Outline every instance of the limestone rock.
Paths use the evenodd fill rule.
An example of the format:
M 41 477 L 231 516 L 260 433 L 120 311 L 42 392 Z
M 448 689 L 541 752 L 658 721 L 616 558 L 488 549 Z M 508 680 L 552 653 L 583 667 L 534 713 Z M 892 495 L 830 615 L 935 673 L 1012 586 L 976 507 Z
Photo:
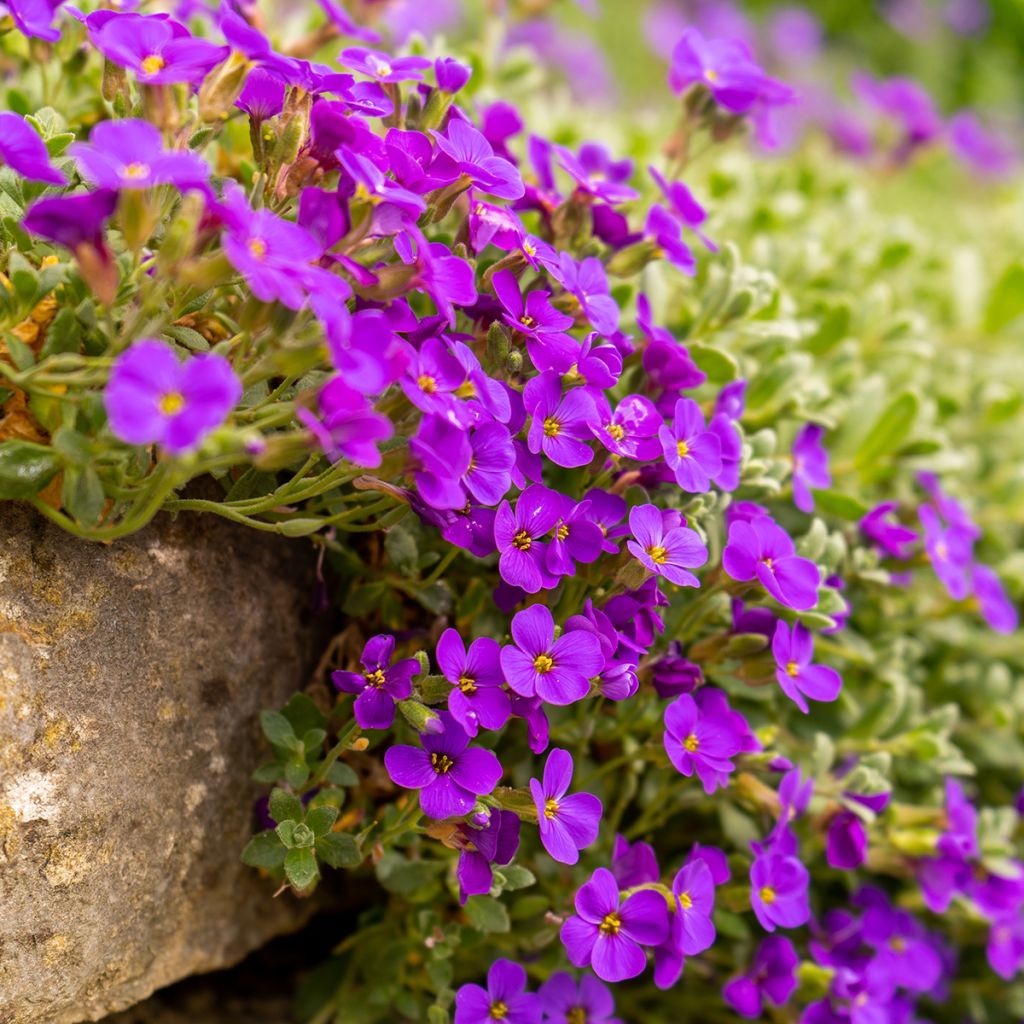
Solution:
M 302 683 L 315 651 L 310 619 L 314 579 L 307 547 L 202 516 L 165 517 L 141 533 L 108 547 L 74 540 L 27 509 L 7 503 L 0 507 L 0 1024 L 63 1024 L 100 1018 L 183 976 L 232 964 L 270 937 L 299 926 L 308 914 L 308 903 L 286 895 L 273 900 L 270 883 L 238 861 L 251 832 L 252 770 L 264 757 L 257 720 L 261 708 L 280 706 Z

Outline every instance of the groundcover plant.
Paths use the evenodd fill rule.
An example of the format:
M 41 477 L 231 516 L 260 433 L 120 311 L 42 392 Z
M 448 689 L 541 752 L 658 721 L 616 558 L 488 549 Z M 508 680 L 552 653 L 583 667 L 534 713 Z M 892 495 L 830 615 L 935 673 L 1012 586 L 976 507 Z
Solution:
M 453 1021 L 457 1024 L 766 1019 L 817 1024 L 1024 1019 L 1024 866 L 1020 859 L 1024 645 L 1016 623 L 1024 582 L 1024 416 L 1020 356 L 1024 279 L 1018 238 L 1024 195 L 1011 148 L 970 110 L 947 117 L 914 80 L 861 74 L 842 103 L 808 77 L 808 46 L 823 61 L 813 17 L 793 8 L 776 18 L 768 57 L 732 23 L 660 16 L 667 71 L 645 105 L 587 119 L 545 76 L 580 75 L 578 50 L 544 70 L 545 21 L 498 10 L 450 45 L 328 2 L 265 20 L 253 4 L 100 7 L 8 0 L 0 44 L 1 375 L 0 496 L 24 500 L 79 538 L 115 542 L 162 512 L 201 511 L 318 547 L 324 601 L 344 617 L 320 682 L 261 720 L 274 757 L 256 773 L 269 790 L 245 862 L 303 896 L 333 872 L 368 894 L 364 911 L 299 994 L 298 1015 L 321 1022 Z

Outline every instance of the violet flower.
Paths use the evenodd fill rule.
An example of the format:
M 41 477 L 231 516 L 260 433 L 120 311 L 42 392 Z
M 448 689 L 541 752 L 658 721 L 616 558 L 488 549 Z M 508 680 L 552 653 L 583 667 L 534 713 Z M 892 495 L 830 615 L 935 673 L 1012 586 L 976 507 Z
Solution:
M 722 992 L 723 998 L 739 1015 L 752 1019 L 760 1017 L 766 1003 L 778 1007 L 784 1006 L 796 990 L 798 983 L 796 972 L 799 962 L 799 958 L 790 940 L 782 936 L 773 936 L 766 937 L 760 944 L 747 973 L 726 983 Z
M 486 825 L 478 828 L 466 823 L 458 824 L 458 840 L 461 848 L 456 871 L 460 890 L 460 903 L 464 905 L 469 895 L 486 895 L 490 891 L 493 881 L 493 871 L 491 865 L 505 866 L 513 860 L 518 849 L 520 832 L 520 818 L 512 812 L 492 808 Z
M 454 1024 L 493 1024 L 497 1021 L 503 1021 L 507 1024 L 540 1024 L 541 1014 L 539 998 L 536 994 L 526 992 L 527 980 L 526 971 L 522 966 L 507 959 L 496 959 L 488 971 L 486 989 L 471 983 L 461 986 L 456 993 Z
M 318 393 L 317 400 L 322 418 L 305 409 L 298 409 L 297 417 L 314 435 L 328 457 L 333 463 L 343 458 L 366 468 L 375 468 L 381 464 L 382 459 L 378 446 L 379 442 L 389 439 L 395 430 L 387 417 L 375 411 L 369 400 L 358 391 L 352 388 L 339 376 L 335 376 L 324 385 Z
M 556 641 L 554 637 L 554 621 L 550 610 L 545 605 L 534 605 L 514 615 L 510 630 L 515 645 L 502 648 L 500 660 L 508 685 L 517 693 L 525 697 L 538 696 L 547 703 L 558 705 L 570 704 L 583 698 L 590 689 L 590 680 L 601 672 L 604 662 L 598 639 L 589 632 L 578 630 L 564 632 Z
M 895 501 L 881 503 L 870 510 L 859 522 L 859 528 L 866 537 L 877 545 L 882 552 L 891 557 L 902 560 L 909 557 L 908 547 L 918 540 L 918 533 L 898 522 L 886 522 L 886 518 L 900 507 Z
M 971 586 L 983 616 L 990 627 L 999 633 L 1010 634 L 1016 631 L 1019 623 L 1019 615 L 1017 607 L 1012 601 L 998 575 L 989 567 L 975 562 L 972 567 Z
M 798 433 L 793 445 L 793 471 L 792 482 L 794 503 L 800 511 L 809 514 L 814 510 L 814 498 L 810 489 L 824 489 L 830 487 L 832 480 L 828 465 L 828 455 L 822 443 L 825 429 L 815 424 L 805 424 Z
M 758 849 L 750 870 L 751 890 L 751 904 L 757 918 L 766 931 L 773 932 L 777 927 L 788 928 L 797 927 L 807 922 L 810 916 L 808 889 L 809 876 L 807 870 L 796 856 Z
M 632 507 L 629 514 L 629 525 L 634 539 L 627 542 L 627 549 L 649 570 L 680 586 L 700 586 L 698 578 L 688 570 L 704 565 L 709 557 L 706 546 L 695 531 L 679 524 L 681 518 L 678 513 L 662 510 L 652 504 Z
M 143 339 L 134 343 L 115 359 L 104 395 L 104 403 L 112 432 L 121 440 L 130 444 L 159 444 L 173 455 L 196 449 L 214 429 L 220 426 L 242 396 L 242 384 L 229 362 L 222 356 L 210 353 L 196 355 L 182 362 L 171 344 L 155 339 Z
M 117 12 L 91 34 L 95 45 L 111 62 L 133 71 L 142 84 L 200 83 L 213 67 L 228 57 L 231 48 L 193 37 L 183 25 L 164 16 Z
M 494 539 L 501 556 L 499 562 L 499 572 L 503 580 L 529 593 L 536 593 L 545 586 L 548 579 L 546 568 L 546 543 L 540 539 L 553 529 L 562 511 L 561 496 L 540 484 L 534 484 L 524 490 L 517 499 L 514 512 L 508 500 L 502 502 L 497 511 L 494 527 Z
M 704 418 L 697 403 L 691 399 L 680 398 L 675 405 L 674 418 L 671 427 L 663 426 L 659 431 L 659 436 L 667 463 L 680 487 L 688 493 L 704 493 L 710 489 L 711 479 L 721 471 L 721 444 L 717 435 L 705 429 Z
M 443 57 L 434 61 L 435 79 L 439 90 L 450 95 L 457 93 L 466 85 L 472 76 L 473 71 L 471 67 L 451 57 Z
M 564 333 L 573 326 L 573 318 L 558 311 L 548 301 L 550 292 L 532 289 L 523 300 L 517 280 L 510 270 L 501 270 L 493 275 L 492 284 L 496 295 L 504 310 L 503 318 L 508 325 L 527 337 L 527 346 L 531 361 L 538 370 L 554 370 L 561 374 L 567 372 L 573 364 L 579 345 Z
M 574 575 L 576 563 L 591 564 L 599 558 L 603 550 L 604 538 L 601 528 L 590 516 L 590 501 L 586 500 L 576 505 L 567 500 L 563 513 L 556 522 L 551 538 L 548 542 L 545 558 L 545 566 L 548 572 L 557 576 Z
M 1009 983 L 1024 967 L 1024 915 L 1019 907 L 1014 911 L 992 922 L 986 952 L 988 961 L 993 970 Z
M 668 933 L 668 919 L 665 898 L 658 891 L 642 890 L 629 896 L 620 905 L 619 890 L 611 871 L 599 867 L 589 881 L 578 890 L 575 899 L 576 914 L 566 920 L 561 929 L 561 938 L 570 962 L 577 967 L 590 966 L 598 977 L 605 981 L 615 982 L 638 976 L 644 970 L 646 958 L 642 947 L 660 945 Z
M 511 473 L 515 463 L 515 455 L 511 436 L 507 427 L 500 423 L 493 422 L 484 424 L 472 432 L 469 438 L 472 452 L 470 464 L 462 479 L 465 486 L 475 499 L 483 504 L 493 506 L 501 502 L 511 485 Z
M 608 987 L 591 974 L 585 974 L 579 978 L 578 985 L 568 973 L 559 971 L 552 975 L 540 988 L 539 994 L 544 1020 L 550 1024 L 624 1024 L 621 1020 L 613 1016 L 615 1007 L 613 997 Z
M 735 521 L 729 526 L 728 540 L 722 556 L 722 565 L 728 575 L 737 581 L 757 581 L 781 604 L 798 611 L 811 609 L 817 602 L 817 590 L 820 580 L 819 570 L 813 562 L 795 555 L 795 549 L 791 538 L 768 517 L 759 517 L 751 522 Z
M 249 72 L 235 105 L 246 113 L 252 122 L 259 124 L 282 113 L 287 86 L 280 76 L 256 66 Z
M 842 688 L 841 675 L 831 667 L 811 663 L 813 652 L 813 634 L 797 621 L 791 630 L 781 619 L 776 625 L 772 641 L 772 649 L 776 664 L 776 678 L 782 690 L 806 715 L 809 711 L 806 698 L 824 703 L 836 700 Z
M 332 673 L 332 682 L 338 690 L 357 695 L 353 708 L 357 723 L 364 729 L 389 729 L 393 723 L 396 702 L 410 697 L 412 692 L 412 680 L 420 671 L 419 662 L 413 658 L 402 659 L 392 664 L 395 648 L 395 638 L 387 633 L 369 638 L 359 659 L 365 670 L 361 673 L 339 670 Z
M 854 812 L 843 809 L 830 820 L 826 835 L 826 859 L 831 867 L 843 870 L 853 870 L 861 866 L 866 859 L 868 842 L 866 829 L 862 820 Z
M 467 503 L 461 479 L 469 470 L 472 460 L 472 449 L 467 431 L 439 415 L 423 416 L 416 434 L 409 440 L 409 450 L 415 461 L 415 476 L 417 489 L 428 505 L 438 510 L 461 509 Z
M 393 745 L 384 754 L 384 764 L 392 781 L 403 788 L 419 790 L 420 805 L 424 814 L 435 819 L 463 816 L 473 810 L 477 796 L 491 793 L 502 776 L 503 768 L 493 751 L 468 747 L 469 737 L 448 711 L 443 711 L 438 714 L 444 731 L 439 734 L 424 733 L 420 735 L 422 749 L 406 745 Z
M 944 524 L 931 506 L 923 505 L 918 510 L 919 519 L 923 528 L 925 549 L 935 572 L 953 600 L 962 600 L 970 594 L 970 574 L 972 563 L 973 536 L 956 523 Z
M 524 405 L 531 418 L 527 439 L 529 450 L 534 453 L 542 453 L 556 465 L 571 468 L 587 465 L 593 460 L 593 451 L 588 443 L 590 436 L 588 421 L 593 416 L 593 405 L 585 390 L 577 388 L 563 396 L 560 376 L 552 371 L 545 371 L 527 382 L 523 392 Z
M 661 452 L 660 444 L 655 438 L 663 422 L 652 402 L 644 396 L 634 394 L 625 396 L 612 411 L 608 401 L 603 394 L 593 396 L 591 415 L 587 422 L 592 434 L 607 450 L 620 457 L 646 461 L 657 457 Z
M 407 81 L 422 81 L 424 77 L 422 71 L 431 66 L 431 60 L 418 56 L 392 57 L 382 52 L 360 47 L 344 49 L 338 56 L 339 63 L 350 69 L 367 75 L 379 82 L 388 83 L 397 83 Z
M 641 841 L 631 844 L 621 834 L 617 834 L 614 842 L 611 866 L 612 873 L 621 888 L 626 889 L 646 883 L 659 881 L 660 873 L 655 852 L 651 845 Z
M 53 24 L 54 17 L 65 0 L 5 0 L 4 6 L 20 32 L 29 38 L 39 38 L 49 42 L 56 42 L 60 37 L 60 32 Z
M 670 916 L 670 930 L 665 942 L 656 949 L 654 980 L 660 989 L 670 988 L 679 980 L 685 957 L 701 953 L 713 944 L 717 932 L 711 918 L 714 909 L 715 885 L 709 868 L 703 860 L 694 860 L 682 867 L 673 879 L 672 890 L 676 909 Z
M 431 130 L 441 154 L 435 162 L 433 169 L 437 172 L 450 174 L 450 181 L 462 176 L 481 192 L 509 200 L 519 199 L 523 196 L 525 189 L 520 173 L 510 161 L 495 155 L 491 146 L 483 134 L 461 119 L 451 118 L 445 134 Z
M 574 297 L 582 313 L 594 328 L 603 335 L 613 334 L 618 328 L 619 318 L 619 307 L 609 294 L 609 288 L 604 266 L 597 257 L 589 257 L 579 262 L 575 261 L 569 253 L 562 251 L 560 255 L 560 262 L 555 272 L 558 280 L 569 294 Z
M 586 792 L 567 795 L 574 769 L 571 753 L 557 747 L 551 750 L 545 764 L 542 783 L 534 778 L 530 778 L 530 790 L 537 811 L 541 841 L 549 855 L 556 861 L 566 864 L 576 864 L 579 859 L 579 851 L 592 844 L 597 838 L 603 807 L 598 797 Z
M 449 628 L 441 635 L 436 648 L 436 659 L 441 672 L 453 687 L 448 699 L 448 710 L 470 737 L 475 737 L 479 727 L 489 730 L 501 729 L 510 716 L 511 710 L 508 696 L 502 688 L 503 678 L 500 663 L 500 645 L 490 637 L 480 637 L 474 640 L 467 649 L 457 630 Z
M 707 213 L 684 183 L 680 181 L 669 182 L 655 167 L 651 166 L 647 169 L 669 203 L 670 211 L 680 224 L 694 232 L 710 252 L 718 252 L 718 247 L 700 230 L 707 218 Z
M 672 52 L 669 85 L 677 94 L 694 84 L 700 84 L 707 88 L 717 103 L 732 113 L 742 114 L 752 107 L 762 88 L 766 76 L 760 67 L 751 59 L 745 46 L 738 41 L 725 39 L 705 39 L 696 28 L 687 27 Z
M 743 751 L 743 736 L 738 726 L 735 712 L 722 713 L 702 710 L 690 694 L 682 694 L 666 708 L 664 714 L 665 729 L 663 743 L 669 758 L 677 770 L 686 777 L 697 774 L 706 793 L 711 794 L 718 788 L 725 785 L 729 774 L 736 770 L 732 758 Z
M 19 175 L 26 179 L 56 186 L 67 185 L 66 175 L 52 164 L 45 143 L 33 125 L 17 114 L 9 111 L 2 111 L 0 115 L 0 159 Z
M 973 112 L 964 110 L 954 115 L 948 123 L 947 130 L 951 149 L 960 160 L 977 173 L 991 178 L 1004 177 L 1013 171 L 1018 162 L 1018 155 L 1008 139 L 987 129 Z

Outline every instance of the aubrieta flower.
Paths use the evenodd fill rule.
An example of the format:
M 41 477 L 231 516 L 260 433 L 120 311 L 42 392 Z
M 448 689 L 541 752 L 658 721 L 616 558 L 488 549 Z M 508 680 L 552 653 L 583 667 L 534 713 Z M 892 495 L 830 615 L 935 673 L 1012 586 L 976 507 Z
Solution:
M 973 536 L 956 523 L 944 524 L 938 513 L 930 505 L 922 505 L 918 510 L 919 519 L 923 528 L 925 549 L 935 572 L 953 600 L 962 600 L 970 594 L 970 573 L 972 561 Z
M 663 510 L 652 504 L 632 507 L 629 514 L 629 526 L 634 539 L 627 541 L 627 548 L 648 570 L 678 585 L 696 587 L 700 585 L 698 578 L 688 570 L 704 565 L 709 557 L 706 546 L 695 531 L 684 525 L 678 512 Z
M 545 566 L 547 544 L 541 539 L 554 528 L 563 508 L 561 496 L 540 484 L 534 484 L 522 492 L 516 502 L 514 512 L 508 500 L 502 501 L 497 511 L 494 526 L 494 539 L 500 553 L 499 570 L 502 580 L 531 594 L 536 593 L 544 587 L 548 576 Z
M 394 636 L 382 634 L 370 638 L 365 645 L 360 658 L 364 671 L 360 673 L 342 670 L 332 672 L 332 681 L 336 688 L 346 693 L 357 694 L 353 707 L 356 720 L 361 728 L 388 729 L 393 724 L 396 701 L 410 698 L 412 691 L 412 680 L 420 671 L 419 662 L 413 658 L 401 659 L 392 665 L 395 648 Z
M 662 427 L 659 431 L 659 436 L 667 463 L 680 487 L 688 493 L 703 493 L 709 490 L 712 479 L 720 473 L 722 467 L 721 456 L 721 442 L 716 434 L 706 429 L 704 418 L 697 403 L 691 399 L 679 399 L 676 403 L 672 425 Z
M 710 794 L 726 783 L 729 774 L 736 769 L 732 759 L 743 750 L 743 736 L 735 711 L 722 713 L 716 710 L 703 710 L 690 694 L 682 694 L 665 709 L 663 743 L 670 760 L 680 773 L 688 777 L 697 774 L 706 793 Z
M 559 282 L 576 301 L 583 315 L 597 331 L 606 336 L 614 333 L 618 329 L 619 308 L 609 294 L 609 288 L 604 266 L 597 257 L 589 257 L 577 263 L 569 254 L 563 251 L 560 255 L 559 265 L 554 271 Z
M 497 959 L 488 970 L 486 990 L 480 986 L 472 983 L 461 986 L 456 993 L 454 1024 L 494 1024 L 497 1020 L 509 1024 L 540 1024 L 541 1017 L 540 1002 L 537 995 L 526 991 L 527 977 L 525 969 L 520 965 L 506 959 Z
M 558 466 L 573 468 L 589 464 L 594 456 L 589 443 L 591 434 L 587 421 L 593 415 L 593 404 L 584 389 L 575 388 L 563 396 L 560 376 L 552 371 L 545 371 L 529 381 L 524 389 L 523 398 L 526 409 L 531 418 L 527 439 L 530 452 L 543 454 Z
M 406 745 L 393 745 L 384 754 L 384 764 L 392 781 L 403 788 L 419 790 L 420 809 L 429 817 L 439 819 L 466 815 L 472 811 L 478 796 L 491 793 L 502 776 L 503 769 L 495 754 L 488 750 L 469 747 L 469 737 L 448 711 L 441 711 L 439 717 L 444 730 L 439 734 L 421 733 L 422 749 Z
M 1012 980 L 1024 967 L 1024 908 L 1018 906 L 1015 911 L 1008 913 L 993 922 L 990 931 L 986 952 L 988 961 L 993 970 L 1007 981 Z
M 624 1024 L 619 1018 L 613 1016 L 615 1008 L 612 994 L 608 987 L 591 974 L 581 975 L 578 985 L 567 972 L 556 972 L 541 987 L 538 993 L 545 1022 L 549 1024 Z
M 142 189 L 164 184 L 172 184 L 183 190 L 206 185 L 211 170 L 202 156 L 191 152 L 173 152 L 165 150 L 159 130 L 147 122 L 135 118 L 117 121 L 103 121 L 94 127 L 87 143 L 76 143 L 69 147 L 69 152 L 75 159 L 84 177 L 96 186 L 113 189 Z
M 842 870 L 854 870 L 864 863 L 867 854 L 868 838 L 864 823 L 854 812 L 843 809 L 830 820 L 826 835 L 826 859 L 830 866 Z
M 886 519 L 900 507 L 896 501 L 882 503 L 871 509 L 859 522 L 859 528 L 883 553 L 893 558 L 902 560 L 909 557 L 908 547 L 918 540 L 918 533 L 898 522 L 890 522 Z
M 566 498 L 562 514 L 557 521 L 547 545 L 545 564 L 547 571 L 557 576 L 574 575 L 576 563 L 590 564 L 599 558 L 603 550 L 604 538 L 601 528 L 591 517 L 591 502 L 587 499 L 576 505 Z
M 1018 164 L 1019 157 L 1010 139 L 986 128 L 975 112 L 964 110 L 953 116 L 946 125 L 951 151 L 974 172 L 988 177 L 999 178 L 1010 174 Z
M 54 17 L 65 0 L 5 0 L 4 6 L 20 32 L 29 37 L 54 42 L 60 38 L 60 32 L 53 24 Z
M 997 632 L 1008 634 L 1015 632 L 1019 623 L 1019 615 L 1017 607 L 1012 601 L 998 575 L 989 567 L 975 562 L 972 567 L 971 582 L 972 589 L 983 616 L 990 627 Z
M 756 855 L 750 870 L 751 892 L 751 906 L 765 931 L 773 932 L 777 927 L 788 928 L 798 927 L 810 919 L 808 895 L 809 873 L 796 855 L 783 852 L 775 852 L 775 847 L 763 849 L 754 843 Z
M 573 326 L 573 318 L 556 310 L 549 301 L 550 292 L 536 289 L 529 291 L 524 299 L 515 276 L 508 270 L 501 270 L 493 275 L 492 284 L 496 295 L 504 310 L 503 318 L 508 325 L 527 337 L 527 348 L 533 365 L 539 370 L 553 370 L 566 374 L 574 360 L 579 345 L 564 333 Z
M 728 982 L 722 990 L 723 999 L 740 1015 L 752 1019 L 760 1017 L 766 1003 L 778 1007 L 784 1006 L 798 987 L 796 972 L 799 963 L 799 958 L 791 942 L 786 937 L 773 935 L 766 938 L 760 944 L 747 973 Z
M 484 895 L 490 892 L 493 881 L 493 871 L 491 865 L 505 866 L 513 860 L 518 849 L 521 821 L 515 813 L 494 808 L 490 812 L 487 823 L 480 828 L 464 822 L 458 825 L 458 840 L 461 848 L 456 872 L 460 890 L 460 902 L 464 905 L 469 895 Z
M 295 415 L 310 430 L 332 463 L 342 458 L 367 468 L 375 468 L 381 464 L 382 458 L 378 445 L 392 436 L 394 429 L 389 419 L 376 411 L 371 403 L 363 394 L 346 384 L 341 376 L 335 376 L 322 387 L 317 397 L 321 417 L 306 409 L 299 409 Z
M 548 756 L 544 769 L 543 782 L 530 778 L 530 790 L 538 815 L 540 837 L 545 849 L 554 860 L 566 864 L 576 864 L 579 859 L 579 851 L 592 844 L 597 838 L 603 808 L 601 802 L 597 797 L 585 792 L 567 795 L 574 769 L 572 756 L 568 751 L 554 747 Z
M 614 842 L 611 866 L 611 871 L 621 889 L 626 889 L 646 883 L 655 882 L 661 877 L 655 852 L 651 845 L 641 841 L 631 844 L 621 834 L 617 834 Z
M 738 41 L 726 39 L 705 39 L 697 29 L 690 27 L 685 30 L 673 49 L 669 81 L 670 87 L 678 94 L 695 83 L 706 87 L 717 103 L 730 112 L 739 114 L 748 111 L 758 98 L 766 77 L 763 71 L 751 58 L 744 45 Z
M 670 207 L 670 211 L 683 226 L 694 232 L 709 251 L 716 252 L 718 247 L 702 232 L 701 228 L 707 218 L 707 212 L 697 201 L 687 186 L 681 181 L 668 182 L 658 170 L 652 166 L 647 169 L 661 190 Z
M 157 443 L 174 455 L 197 448 L 209 434 L 223 423 L 242 395 L 242 384 L 230 363 L 222 356 L 211 353 L 195 355 L 182 362 L 171 344 L 155 339 L 143 339 L 134 343 L 115 359 L 104 395 L 104 403 L 112 432 L 123 442 L 140 445 Z
M 576 914 L 565 921 L 560 934 L 569 960 L 576 967 L 590 966 L 598 977 L 607 982 L 616 982 L 637 976 L 643 972 L 646 962 L 643 946 L 656 946 L 665 940 L 669 926 L 666 902 L 663 894 L 650 890 L 641 890 L 630 895 L 620 904 L 619 888 L 611 872 L 605 868 L 598 868 L 589 881 L 578 889 L 575 899 Z
M 767 516 L 760 516 L 749 522 L 733 521 L 729 527 L 728 540 L 722 556 L 722 565 L 728 575 L 735 580 L 742 582 L 756 580 L 781 604 L 798 611 L 811 609 L 817 602 L 817 590 L 820 580 L 819 570 L 813 562 L 795 555 L 794 543 L 787 533 Z
M 874 950 L 874 955 L 866 969 L 865 980 L 875 993 L 891 997 L 900 988 L 926 993 L 935 986 L 942 974 L 942 961 L 926 930 L 909 912 L 891 907 L 886 897 L 878 891 L 872 891 L 862 924 L 862 937 Z M 862 891 L 858 898 L 863 899 L 866 894 Z
M 675 910 L 670 916 L 670 930 L 665 942 L 655 950 L 655 984 L 665 990 L 675 984 L 681 974 L 685 957 L 701 953 L 713 944 L 716 932 L 712 919 L 715 897 L 715 886 L 709 867 L 703 860 L 697 859 L 686 864 L 677 873 L 672 884 L 672 893 L 675 900 Z
M 797 621 L 791 630 L 781 619 L 776 626 L 772 641 L 772 649 L 776 664 L 776 678 L 783 691 L 806 715 L 809 711 L 806 698 L 824 703 L 836 700 L 842 688 L 842 678 L 836 670 L 828 666 L 812 664 L 813 650 L 813 636 L 807 628 Z
M 257 66 L 249 72 L 235 105 L 246 113 L 252 122 L 257 124 L 281 114 L 288 85 L 278 75 Z
M 104 21 L 92 34 L 95 45 L 111 62 L 133 71 L 142 84 L 199 83 L 212 68 L 229 56 L 230 48 L 193 37 L 185 26 L 165 16 L 116 13 Z
M 587 420 L 592 435 L 610 452 L 621 457 L 645 461 L 656 458 L 661 453 L 661 446 L 656 436 L 662 425 L 662 419 L 652 402 L 646 397 L 635 394 L 628 395 L 620 400 L 613 411 L 606 397 L 600 393 L 593 396 L 591 416 Z
M 338 62 L 350 69 L 367 75 L 379 82 L 388 83 L 397 83 L 405 81 L 423 81 L 423 70 L 431 66 L 431 61 L 425 57 L 417 56 L 394 57 L 382 52 L 360 47 L 344 49 L 338 57 Z
M 468 650 L 457 630 L 449 628 L 441 635 L 436 648 L 436 658 L 442 673 L 453 687 L 448 699 L 448 709 L 470 737 L 476 736 L 479 727 L 489 730 L 496 730 L 504 726 L 511 713 L 509 698 L 502 687 L 503 679 L 500 662 L 500 645 L 490 637 L 479 637 L 470 644 Z
M 37 181 L 56 186 L 64 186 L 67 182 L 66 175 L 52 164 L 45 144 L 33 125 L 17 114 L 4 110 L 0 115 L 0 159 L 22 177 L 32 181 Z
M 526 697 L 538 696 L 548 704 L 567 705 L 583 698 L 589 690 L 590 680 L 601 672 L 604 662 L 598 638 L 585 630 L 566 630 L 556 641 L 554 622 L 550 609 L 543 605 L 534 605 L 514 615 L 511 630 L 514 646 L 504 646 L 499 659 L 508 684 L 517 694 Z
M 435 130 L 431 130 L 441 154 L 433 167 L 435 172 L 444 173 L 450 166 L 449 181 L 461 177 L 481 192 L 509 200 L 516 200 L 523 196 L 525 188 L 519 171 L 510 161 L 495 155 L 491 146 L 484 135 L 461 118 L 453 118 L 449 121 L 447 132 L 443 134 Z
M 815 503 L 811 489 L 824 489 L 831 486 L 831 475 L 829 470 L 827 453 L 822 443 L 824 429 L 816 424 L 805 424 L 800 430 L 794 442 L 792 455 L 793 461 L 793 473 L 792 482 L 794 503 L 799 510 L 809 514 L 814 510 Z

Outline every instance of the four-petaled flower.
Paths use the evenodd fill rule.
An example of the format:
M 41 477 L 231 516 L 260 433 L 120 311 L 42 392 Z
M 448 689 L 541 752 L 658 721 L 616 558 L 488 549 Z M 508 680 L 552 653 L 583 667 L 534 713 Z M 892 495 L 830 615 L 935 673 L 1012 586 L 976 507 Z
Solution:
M 534 778 L 530 780 L 530 790 L 537 810 L 541 840 L 548 853 L 557 861 L 567 864 L 576 864 L 579 858 L 579 851 L 593 843 L 597 836 L 603 808 L 600 800 L 588 792 L 566 795 L 572 779 L 573 761 L 568 751 L 555 747 L 548 756 L 543 773 L 543 783 Z
M 480 637 L 473 641 L 467 649 L 457 630 L 449 628 L 442 635 L 437 645 L 436 656 L 441 672 L 453 687 L 448 699 L 448 710 L 471 737 L 476 736 L 479 727 L 490 730 L 500 729 L 507 721 L 512 711 L 508 696 L 502 687 L 503 679 L 500 662 L 500 645 L 490 637 Z
M 361 728 L 388 729 L 393 723 L 396 702 L 411 697 L 412 679 L 421 670 L 418 661 L 412 658 L 402 659 L 392 664 L 395 648 L 395 638 L 387 633 L 370 638 L 365 645 L 360 658 L 364 671 L 360 673 L 343 670 L 332 672 L 332 680 L 336 688 L 344 692 L 357 694 L 353 707 L 356 719 Z
M 780 603 L 795 610 L 808 610 L 817 603 L 817 589 L 820 582 L 820 572 L 813 562 L 795 555 L 795 549 L 791 538 L 767 516 L 759 516 L 749 521 L 734 521 L 729 528 L 728 540 L 722 556 L 722 565 L 728 575 L 738 581 L 757 581 Z
M 842 678 L 836 670 L 828 666 L 812 664 L 813 648 L 813 634 L 799 622 L 794 624 L 792 631 L 781 619 L 776 625 L 772 643 L 772 649 L 776 664 L 776 678 L 783 691 L 806 715 L 809 711 L 806 698 L 823 702 L 835 701 L 842 689 Z
M 526 972 L 522 966 L 506 959 L 496 959 L 490 968 L 487 977 L 487 989 L 472 983 L 461 986 L 456 994 L 454 1024 L 494 1024 L 499 1021 L 508 1024 L 539 1024 L 541 1015 L 539 998 L 536 994 L 526 992 L 527 980 Z
M 669 510 L 664 511 L 652 504 L 632 507 L 629 514 L 629 526 L 634 539 L 627 541 L 627 548 L 647 569 L 678 585 L 697 587 L 700 581 L 690 570 L 706 563 L 708 555 L 706 546 L 695 531 L 683 525 L 679 513 Z
M 706 428 L 704 418 L 697 403 L 691 399 L 680 399 L 676 402 L 672 426 L 662 426 L 659 435 L 667 464 L 674 474 L 678 485 L 687 493 L 702 493 L 708 491 L 712 480 L 722 471 L 721 441 L 716 434 Z
M 665 731 L 663 741 L 665 749 L 674 766 L 684 775 L 689 777 L 696 772 L 708 794 L 714 792 L 735 768 L 731 759 L 743 750 L 744 736 L 737 712 L 703 711 L 691 694 L 683 694 L 665 709 L 664 716 Z

